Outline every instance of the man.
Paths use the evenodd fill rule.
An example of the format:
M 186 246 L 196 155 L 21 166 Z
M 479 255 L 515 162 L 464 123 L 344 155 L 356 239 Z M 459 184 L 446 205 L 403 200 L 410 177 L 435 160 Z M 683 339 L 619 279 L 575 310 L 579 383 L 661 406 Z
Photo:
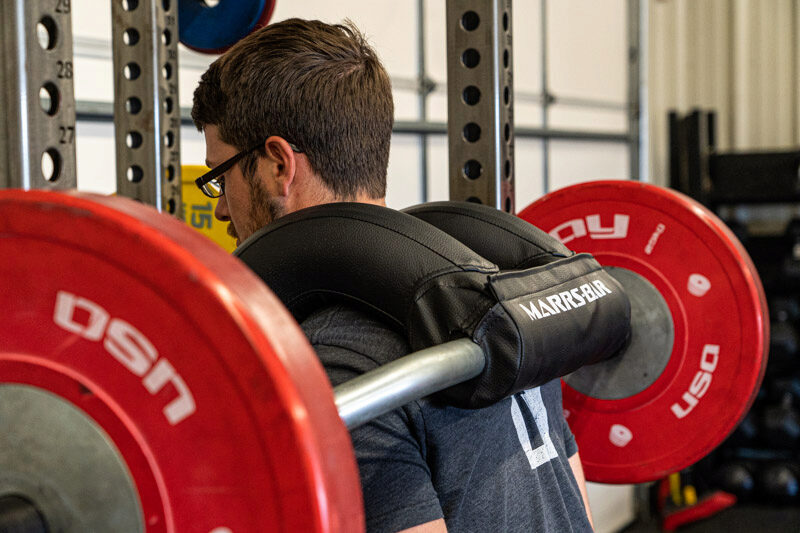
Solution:
M 321 203 L 348 201 L 384 204 L 393 110 L 390 80 L 375 53 L 355 27 L 293 19 L 268 26 L 248 36 L 210 66 L 194 94 L 193 119 L 205 136 L 209 174 L 202 180 L 205 193 L 220 198 L 214 215 L 229 224 L 228 231 L 240 243 L 261 227 L 286 214 Z M 555 381 L 479 410 L 461 410 L 423 398 L 350 432 L 361 474 L 368 530 L 429 532 L 456 531 L 591 531 L 582 470 L 574 439 L 563 417 L 559 382 Z M 410 352 L 407 341 L 382 322 L 358 310 L 339 305 L 319 310 L 301 325 L 335 385 Z

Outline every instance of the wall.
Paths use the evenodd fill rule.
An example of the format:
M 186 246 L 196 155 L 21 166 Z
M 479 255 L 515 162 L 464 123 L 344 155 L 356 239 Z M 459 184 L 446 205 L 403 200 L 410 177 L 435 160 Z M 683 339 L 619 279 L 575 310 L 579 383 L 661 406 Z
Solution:
M 670 109 L 685 113 L 696 107 L 717 111 L 717 147 L 723 151 L 794 149 L 800 144 L 800 0 L 650 0 L 649 66 L 650 146 L 650 171 L 656 183 L 667 184 L 668 143 L 667 114 Z
M 516 119 L 517 127 L 541 127 L 546 123 L 550 128 L 625 133 L 627 126 L 627 29 L 625 0 L 546 0 L 546 57 L 542 53 L 542 0 L 515 0 L 513 18 Z M 426 0 L 423 5 L 426 71 L 437 86 L 429 99 L 427 116 L 421 117 L 415 85 L 417 74 L 417 2 L 413 0 L 307 0 L 301 1 L 278 0 L 273 22 L 294 16 L 334 21 L 350 18 L 366 33 L 381 56 L 393 80 L 397 120 L 447 122 L 446 88 L 445 0 Z M 550 190 L 586 180 L 629 178 L 629 149 L 624 143 L 562 140 L 545 142 L 540 139 L 516 137 L 516 203 L 518 211 L 546 192 L 543 176 L 547 166 Z M 427 200 L 448 199 L 447 169 L 448 155 L 446 136 L 395 135 L 392 143 L 387 200 L 391 207 L 400 208 Z M 113 97 L 110 39 L 111 29 L 109 1 L 73 1 L 74 16 L 76 100 L 111 102 Z M 106 193 L 115 191 L 113 124 L 80 120 L 77 129 L 78 188 Z M 632 519 L 632 500 L 630 487 L 607 487 L 591 484 L 589 488 L 598 531 L 613 531 Z M 189 108 L 195 84 L 213 57 L 201 55 L 182 48 L 180 52 L 180 106 Z M 205 158 L 202 136 L 189 126 L 180 131 L 183 164 L 201 164 Z M 543 67 L 546 63 L 547 91 L 557 99 L 545 117 L 542 110 Z M 422 146 L 428 146 L 427 183 L 423 183 L 421 164 Z

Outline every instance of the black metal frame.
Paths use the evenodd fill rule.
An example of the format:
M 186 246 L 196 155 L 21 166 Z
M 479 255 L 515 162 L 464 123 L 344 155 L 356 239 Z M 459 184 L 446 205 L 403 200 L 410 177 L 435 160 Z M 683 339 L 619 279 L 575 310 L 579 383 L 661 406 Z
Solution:
M 748 203 L 800 202 L 800 148 L 796 151 L 733 152 L 719 153 L 716 147 L 716 117 L 714 112 L 695 110 L 683 117 L 676 112 L 669 113 L 669 186 L 713 207 L 721 204 Z

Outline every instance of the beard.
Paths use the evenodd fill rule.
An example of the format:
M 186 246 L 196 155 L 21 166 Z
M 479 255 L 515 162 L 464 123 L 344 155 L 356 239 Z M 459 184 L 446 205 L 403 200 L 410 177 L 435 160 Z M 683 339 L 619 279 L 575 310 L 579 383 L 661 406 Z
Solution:
M 240 237 L 232 221 L 230 222 L 227 229 L 227 233 L 236 240 L 237 246 L 245 239 L 263 227 L 277 219 L 285 215 L 285 207 L 280 199 L 270 194 L 264 185 L 257 179 L 254 178 L 249 180 L 250 190 L 250 216 L 248 220 L 243 221 L 242 230 L 244 237 Z
M 239 237 L 232 222 L 229 222 L 229 223 L 227 227 L 227 234 L 236 240 L 237 246 L 239 243 Z

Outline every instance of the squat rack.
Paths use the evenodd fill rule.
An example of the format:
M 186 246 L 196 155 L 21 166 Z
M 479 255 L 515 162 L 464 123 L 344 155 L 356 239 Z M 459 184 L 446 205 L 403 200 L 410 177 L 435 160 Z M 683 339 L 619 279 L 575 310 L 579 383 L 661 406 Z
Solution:
M 70 0 L 6 0 L 0 31 L 3 50 L 0 72 L 7 81 L 0 96 L 0 116 L 7 117 L 8 128 L 0 138 L 0 187 L 61 190 L 76 189 L 75 133 L 76 113 L 73 78 L 73 45 Z M 170 0 L 112 0 L 114 91 L 113 115 L 115 127 L 117 193 L 151 205 L 162 211 L 182 218 L 180 179 L 180 124 L 178 91 L 177 6 Z
M 72 78 L 72 40 L 70 0 L 7 0 L 11 7 L 0 24 L 0 41 L 4 46 L 0 71 L 7 82 L 0 97 L 0 115 L 8 117 L 8 132 L 0 132 L 0 187 L 71 189 L 77 186 L 74 141 L 75 119 L 115 121 L 117 191 L 181 218 L 180 177 L 180 125 L 192 123 L 186 109 L 179 109 L 177 0 L 112 0 L 113 35 L 114 103 L 77 102 L 77 115 Z M 428 97 L 437 87 L 425 71 L 425 0 L 418 0 L 418 74 L 416 80 L 393 80 L 396 86 L 406 82 L 418 91 L 420 120 L 395 122 L 394 133 L 421 135 L 420 163 L 423 201 L 427 200 L 427 136 L 448 133 L 451 199 L 479 201 L 513 213 L 514 209 L 514 140 L 517 136 L 543 139 L 543 193 L 549 189 L 549 140 L 564 139 L 627 143 L 630 151 L 630 178 L 640 178 L 640 0 L 627 0 L 628 36 L 628 132 L 590 132 L 550 129 L 547 110 L 554 102 L 595 108 L 608 107 L 610 103 L 557 97 L 549 92 L 547 72 L 547 0 L 541 0 L 542 94 L 515 94 L 513 86 L 512 0 L 447 0 L 448 120 L 446 124 L 427 121 Z M 542 128 L 514 128 L 514 97 L 542 102 Z

